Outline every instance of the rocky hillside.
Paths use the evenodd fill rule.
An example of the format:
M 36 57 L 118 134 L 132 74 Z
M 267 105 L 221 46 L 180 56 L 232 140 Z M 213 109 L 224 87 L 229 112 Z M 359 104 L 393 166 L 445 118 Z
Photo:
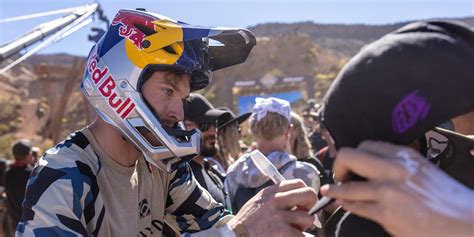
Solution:
M 72 130 L 77 129 L 86 124 L 85 114 L 88 108 L 78 89 L 85 59 L 64 54 L 56 55 L 37 55 L 25 62 L 18 65 L 0 77 L 0 158 L 4 156 L 11 159 L 10 148 L 11 143 L 18 138 L 29 138 L 37 145 L 41 147 L 51 146 L 53 142 L 64 138 Z
M 242 64 L 220 70 L 214 73 L 214 78 L 210 86 L 204 93 L 210 92 L 207 95 L 216 106 L 226 106 L 235 109 L 233 102 L 232 93 L 232 89 L 235 81 L 258 80 L 266 75 L 270 75 L 276 77 L 309 77 L 315 79 L 318 74 L 331 74 L 335 75 L 347 58 L 330 50 L 320 47 L 308 34 L 302 33 L 295 34 L 285 34 L 269 37 L 259 37 L 257 45 L 252 51 L 247 60 Z M 322 87 L 318 87 L 319 91 L 327 89 Z
M 261 24 L 250 28 L 258 38 L 258 44 L 252 52 L 245 63 L 215 72 L 213 81 L 209 87 L 202 91 L 216 106 L 225 106 L 236 109 L 233 88 L 235 81 L 258 80 L 264 77 L 304 77 L 313 80 L 315 94 L 306 96 L 321 98 L 344 63 L 364 45 L 400 27 L 405 23 L 385 25 L 355 25 L 317 24 L 309 22 L 283 24 L 277 23 Z M 23 137 L 33 139 L 35 143 L 45 147 L 51 146 L 57 139 L 62 139 L 71 131 L 85 125 L 94 113 L 90 109 L 78 89 L 85 59 L 65 54 L 36 55 L 12 69 L 4 75 L 0 75 L 0 158 L 4 156 L 11 158 L 9 153 L 11 144 L 15 139 Z M 458 19 L 474 26 L 474 17 Z
M 363 45 L 373 41 L 390 32 L 393 31 L 410 22 L 405 22 L 383 25 L 375 25 L 353 24 L 348 25 L 340 24 L 318 24 L 311 22 L 302 22 L 300 23 L 287 24 L 279 23 L 274 23 L 260 24 L 253 27 L 249 28 L 256 36 L 263 36 L 270 37 L 285 34 L 294 34 L 300 32 L 306 33 L 319 45 L 323 48 L 329 49 L 346 56 L 350 56 L 356 53 Z M 474 26 L 474 17 L 465 17 L 467 18 L 451 19 L 460 21 L 472 26 Z

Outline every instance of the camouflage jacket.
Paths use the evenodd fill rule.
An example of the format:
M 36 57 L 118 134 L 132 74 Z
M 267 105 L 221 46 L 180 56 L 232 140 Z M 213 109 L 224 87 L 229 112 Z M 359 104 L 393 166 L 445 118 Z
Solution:
M 158 237 L 178 231 L 185 236 L 222 236 L 218 227 L 228 221 L 231 217 L 221 204 L 214 201 L 207 191 L 198 184 L 187 164 L 170 174 L 148 165 L 143 158 L 139 158 L 135 165 L 130 167 L 121 166 L 105 154 L 90 131 L 86 128 L 73 134 L 66 140 L 55 147 L 48 150 L 38 163 L 29 179 L 23 204 L 23 216 L 16 230 L 16 236 L 147 236 Z

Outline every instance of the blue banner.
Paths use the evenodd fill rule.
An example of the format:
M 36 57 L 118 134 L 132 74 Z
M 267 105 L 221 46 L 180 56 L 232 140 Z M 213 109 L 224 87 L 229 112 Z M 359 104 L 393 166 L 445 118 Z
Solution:
M 289 92 L 274 93 L 263 95 L 254 95 L 242 96 L 238 96 L 237 100 L 238 104 L 238 110 L 239 114 L 242 114 L 247 112 L 251 112 L 253 107 L 255 103 L 255 98 L 260 97 L 268 98 L 269 97 L 275 97 L 281 99 L 287 100 L 291 104 L 300 100 L 304 98 L 303 97 L 300 91 L 291 91 Z

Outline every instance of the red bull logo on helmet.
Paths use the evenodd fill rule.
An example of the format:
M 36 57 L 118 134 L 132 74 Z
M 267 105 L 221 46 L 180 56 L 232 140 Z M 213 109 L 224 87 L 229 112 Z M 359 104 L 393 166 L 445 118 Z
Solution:
M 98 89 L 100 93 L 103 97 L 108 98 L 108 105 L 123 119 L 125 119 L 135 107 L 135 103 L 133 103 L 127 96 L 124 100 L 118 97 L 116 90 L 116 83 L 113 77 L 109 72 L 109 68 L 106 66 L 102 69 L 97 66 L 97 59 L 96 61 L 97 52 L 95 51 L 90 58 L 88 62 L 87 69 L 94 84 Z
M 140 24 L 146 26 L 147 28 L 154 29 L 154 25 L 153 25 L 152 21 L 156 20 L 149 16 L 145 15 L 137 15 L 136 13 L 132 13 L 127 11 L 121 10 L 116 16 L 113 20 L 111 26 L 121 25 L 118 30 L 118 34 L 122 37 L 126 38 L 129 40 L 141 50 L 143 49 L 142 43 L 146 35 L 139 30 L 135 25 Z

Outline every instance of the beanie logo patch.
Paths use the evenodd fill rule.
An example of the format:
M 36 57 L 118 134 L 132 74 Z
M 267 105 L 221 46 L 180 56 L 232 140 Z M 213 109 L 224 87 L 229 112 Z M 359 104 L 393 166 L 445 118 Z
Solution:
M 397 104 L 392 113 L 392 121 L 393 131 L 396 133 L 401 134 L 405 132 L 414 126 L 419 121 L 423 120 L 427 115 L 430 109 L 430 105 L 424 97 L 417 95 L 418 91 L 413 91 L 407 95 Z

